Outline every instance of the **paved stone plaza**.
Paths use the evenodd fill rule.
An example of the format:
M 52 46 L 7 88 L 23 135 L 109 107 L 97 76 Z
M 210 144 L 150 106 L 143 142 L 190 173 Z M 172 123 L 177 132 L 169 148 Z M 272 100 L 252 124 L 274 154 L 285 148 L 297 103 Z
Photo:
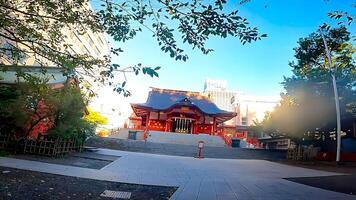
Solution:
M 180 156 L 193 157 L 197 155 L 197 145 L 170 144 L 146 142 L 138 140 L 128 140 L 115 138 L 109 137 L 111 138 L 91 138 L 85 142 L 87 146 L 102 148 L 106 148 L 125 151 L 138 152 L 157 154 Z M 276 151 L 260 149 L 235 148 L 225 147 L 214 147 L 204 146 L 203 152 L 203 156 L 207 158 L 213 158 L 236 159 L 250 159 L 269 160 L 276 161 L 285 160 L 286 156 L 286 151 Z
M 288 181 L 282 178 L 295 177 L 305 177 L 339 175 L 334 173 L 289 166 L 263 160 L 225 159 L 216 159 L 212 158 L 198 159 L 190 157 L 160 155 L 121 151 L 104 149 L 100 149 L 97 153 L 107 155 L 122 156 L 110 164 L 99 170 L 30 161 L 11 158 L 0 158 L 0 166 L 10 167 L 57 174 L 102 180 L 131 183 L 155 185 L 174 186 L 178 186 L 179 188 L 170 199 L 180 199 L 184 200 L 199 199 L 199 200 L 220 199 L 226 200 L 233 199 L 312 199 L 356 199 L 355 196 L 330 191 L 304 185 Z

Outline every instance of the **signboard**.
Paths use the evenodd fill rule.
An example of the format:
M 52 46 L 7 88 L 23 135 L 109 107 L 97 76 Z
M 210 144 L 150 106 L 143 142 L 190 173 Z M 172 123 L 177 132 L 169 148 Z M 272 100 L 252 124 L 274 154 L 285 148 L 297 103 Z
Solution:
M 183 112 L 190 112 L 190 108 L 188 107 L 181 107 L 180 111 Z

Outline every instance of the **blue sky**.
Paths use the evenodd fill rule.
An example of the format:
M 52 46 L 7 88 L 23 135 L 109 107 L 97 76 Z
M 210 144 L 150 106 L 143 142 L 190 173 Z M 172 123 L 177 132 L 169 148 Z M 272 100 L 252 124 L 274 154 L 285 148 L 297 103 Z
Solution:
M 176 61 L 161 51 L 151 32 L 146 31 L 139 33 L 135 39 L 124 43 L 111 42 L 113 47 L 121 47 L 124 51 L 120 56 L 114 58 L 114 62 L 118 63 L 123 66 L 135 64 L 140 62 L 148 66 L 162 66 L 159 72 L 160 78 L 140 77 L 132 81 L 128 79 L 128 84 L 135 83 L 132 87 L 135 94 L 135 87 L 145 87 L 152 86 L 161 88 L 202 91 L 205 78 L 228 80 L 228 90 L 238 90 L 254 95 L 277 95 L 284 90 L 280 84 L 284 76 L 290 76 L 291 74 L 288 62 L 293 60 L 293 48 L 297 46 L 298 38 L 306 36 L 317 29 L 319 25 L 330 20 L 327 16 L 328 12 L 336 10 L 352 10 L 353 0 L 331 0 L 327 3 L 323 0 L 254 0 L 243 6 L 234 3 L 228 4 L 228 9 L 239 9 L 240 15 L 248 19 L 252 26 L 257 26 L 261 32 L 268 34 L 268 38 L 250 44 L 242 45 L 237 38 L 211 38 L 207 43 L 207 47 L 215 49 L 208 55 L 204 55 L 198 50 L 191 50 L 189 46 L 183 45 L 189 58 L 186 62 Z

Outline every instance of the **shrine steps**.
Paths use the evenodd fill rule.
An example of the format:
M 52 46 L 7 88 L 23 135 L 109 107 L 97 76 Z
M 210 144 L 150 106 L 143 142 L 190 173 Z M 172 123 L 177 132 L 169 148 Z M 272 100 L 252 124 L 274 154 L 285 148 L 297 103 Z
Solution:
M 222 147 L 226 146 L 225 142 L 224 141 L 221 137 L 217 136 L 213 136 L 206 134 L 187 134 L 171 132 L 149 131 L 149 134 L 147 138 L 147 142 L 160 143 L 178 144 L 191 145 L 197 145 L 199 141 L 204 141 L 204 145 L 207 146 Z M 143 139 L 143 133 L 137 133 L 137 139 Z

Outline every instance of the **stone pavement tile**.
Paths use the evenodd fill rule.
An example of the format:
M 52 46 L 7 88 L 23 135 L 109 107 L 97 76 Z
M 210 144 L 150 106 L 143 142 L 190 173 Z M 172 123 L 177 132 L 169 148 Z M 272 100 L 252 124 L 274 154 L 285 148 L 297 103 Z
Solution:
M 184 171 L 181 170 L 177 170 L 175 173 L 178 179 L 179 178 L 184 178 L 188 179 L 189 178 L 188 174 Z
M 245 188 L 250 192 L 251 196 L 255 199 L 286 199 L 285 197 L 290 195 L 288 193 L 282 194 L 277 192 L 271 188 L 266 187 L 261 183 L 254 181 L 246 181 L 242 183 L 244 187 Z
M 230 193 L 231 194 L 218 194 L 217 196 L 217 200 L 237 200 L 237 199 L 235 195 Z
M 252 195 L 248 189 L 243 186 L 244 185 L 239 182 L 241 181 L 234 179 L 236 180 L 227 179 L 227 183 L 228 183 L 231 189 L 237 197 L 240 200 L 240 199 L 247 200 L 253 199 Z
M 83 151 L 85 152 L 78 152 L 69 154 L 72 156 L 86 158 L 96 159 L 101 160 L 110 161 L 114 161 L 118 159 L 119 158 L 121 158 L 117 156 L 113 156 L 107 155 L 99 154 L 91 152 L 87 152 Z
M 180 194 L 181 194 L 188 182 L 188 181 L 183 184 L 179 186 L 179 187 L 170 198 L 170 200 L 177 200 Z
M 244 188 L 248 190 L 250 194 L 257 195 L 262 194 L 266 194 L 266 192 L 261 189 L 261 188 L 257 186 L 257 182 L 255 181 L 249 181 L 245 180 L 242 182 L 240 182 L 241 186 L 242 184 Z
M 247 190 L 252 190 L 255 192 L 250 192 L 253 197 L 257 199 L 261 198 L 282 199 L 290 199 L 287 197 L 294 197 L 293 200 L 297 197 L 302 198 L 302 195 L 298 194 L 294 194 L 290 192 L 290 187 L 285 187 L 281 187 L 282 184 L 280 183 L 279 179 L 269 178 L 271 179 L 256 179 L 252 181 L 243 181 L 242 183 Z
M 295 200 L 305 200 L 316 199 L 328 200 L 334 199 L 332 200 L 339 199 L 356 199 L 356 196 L 347 195 L 331 191 L 324 190 L 319 188 L 311 187 L 306 185 L 298 184 L 291 183 L 285 180 L 281 179 L 267 179 L 256 182 L 256 186 L 262 189 L 266 194 L 253 194 L 252 196 L 256 199 L 272 199 Z
M 197 200 L 216 200 L 217 198 L 217 197 L 213 182 L 211 180 L 203 179 L 200 186 L 199 191 L 198 197 Z
M 179 186 L 179 188 L 174 194 L 171 199 L 182 199 L 184 200 L 209 198 L 213 199 L 222 198 L 233 198 L 233 194 L 239 200 L 262 199 L 280 199 L 284 200 L 293 199 L 337 199 L 355 199 L 355 196 L 348 195 L 315 188 L 292 182 L 282 179 L 284 177 L 330 175 L 334 173 L 331 173 L 288 166 L 261 160 L 237 160 L 215 159 L 206 159 L 198 160 L 193 158 L 174 156 L 156 155 L 144 153 L 137 153 L 102 149 L 97 152 L 107 155 L 122 156 L 102 170 L 97 170 L 29 161 L 7 158 L 0 158 L 0 166 L 4 166 L 30 170 L 78 177 L 112 181 L 145 184 L 173 186 Z M 213 187 L 215 190 L 205 190 L 207 194 L 200 192 L 207 187 Z M 213 186 L 204 186 L 204 181 L 210 181 Z M 213 191 L 215 195 L 207 195 Z
M 201 184 L 201 179 L 192 179 L 187 182 L 187 183 L 184 187 L 179 195 L 178 197 L 177 195 L 177 199 L 182 200 L 193 200 L 197 199 L 199 193 L 199 189 Z
M 231 188 L 225 180 L 214 180 L 213 183 L 215 190 L 217 195 L 234 195 L 234 193 L 231 189 Z
M 179 175 L 176 179 L 180 186 L 183 185 L 189 181 L 191 179 L 184 177 L 179 177 Z
M 141 176 L 140 177 L 140 173 L 136 172 L 130 172 L 128 175 L 128 180 L 131 182 L 135 182 L 140 184 L 144 184 L 146 180 L 143 180 Z
M 183 189 L 182 187 L 179 187 L 173 194 L 169 199 L 170 200 L 177 200 Z
M 342 196 L 339 194 L 341 193 L 333 192 L 327 195 L 326 194 L 320 197 L 322 198 L 319 199 L 332 200 L 338 199 L 347 200 L 356 200 L 356 199 L 355 195 L 342 194 Z
M 283 194 L 286 196 L 297 199 L 305 199 L 305 197 L 311 196 L 315 196 L 313 188 L 309 187 L 305 187 L 305 185 L 297 184 L 290 183 L 290 182 L 283 179 L 278 179 L 273 182 L 276 188 L 275 192 L 279 194 Z

